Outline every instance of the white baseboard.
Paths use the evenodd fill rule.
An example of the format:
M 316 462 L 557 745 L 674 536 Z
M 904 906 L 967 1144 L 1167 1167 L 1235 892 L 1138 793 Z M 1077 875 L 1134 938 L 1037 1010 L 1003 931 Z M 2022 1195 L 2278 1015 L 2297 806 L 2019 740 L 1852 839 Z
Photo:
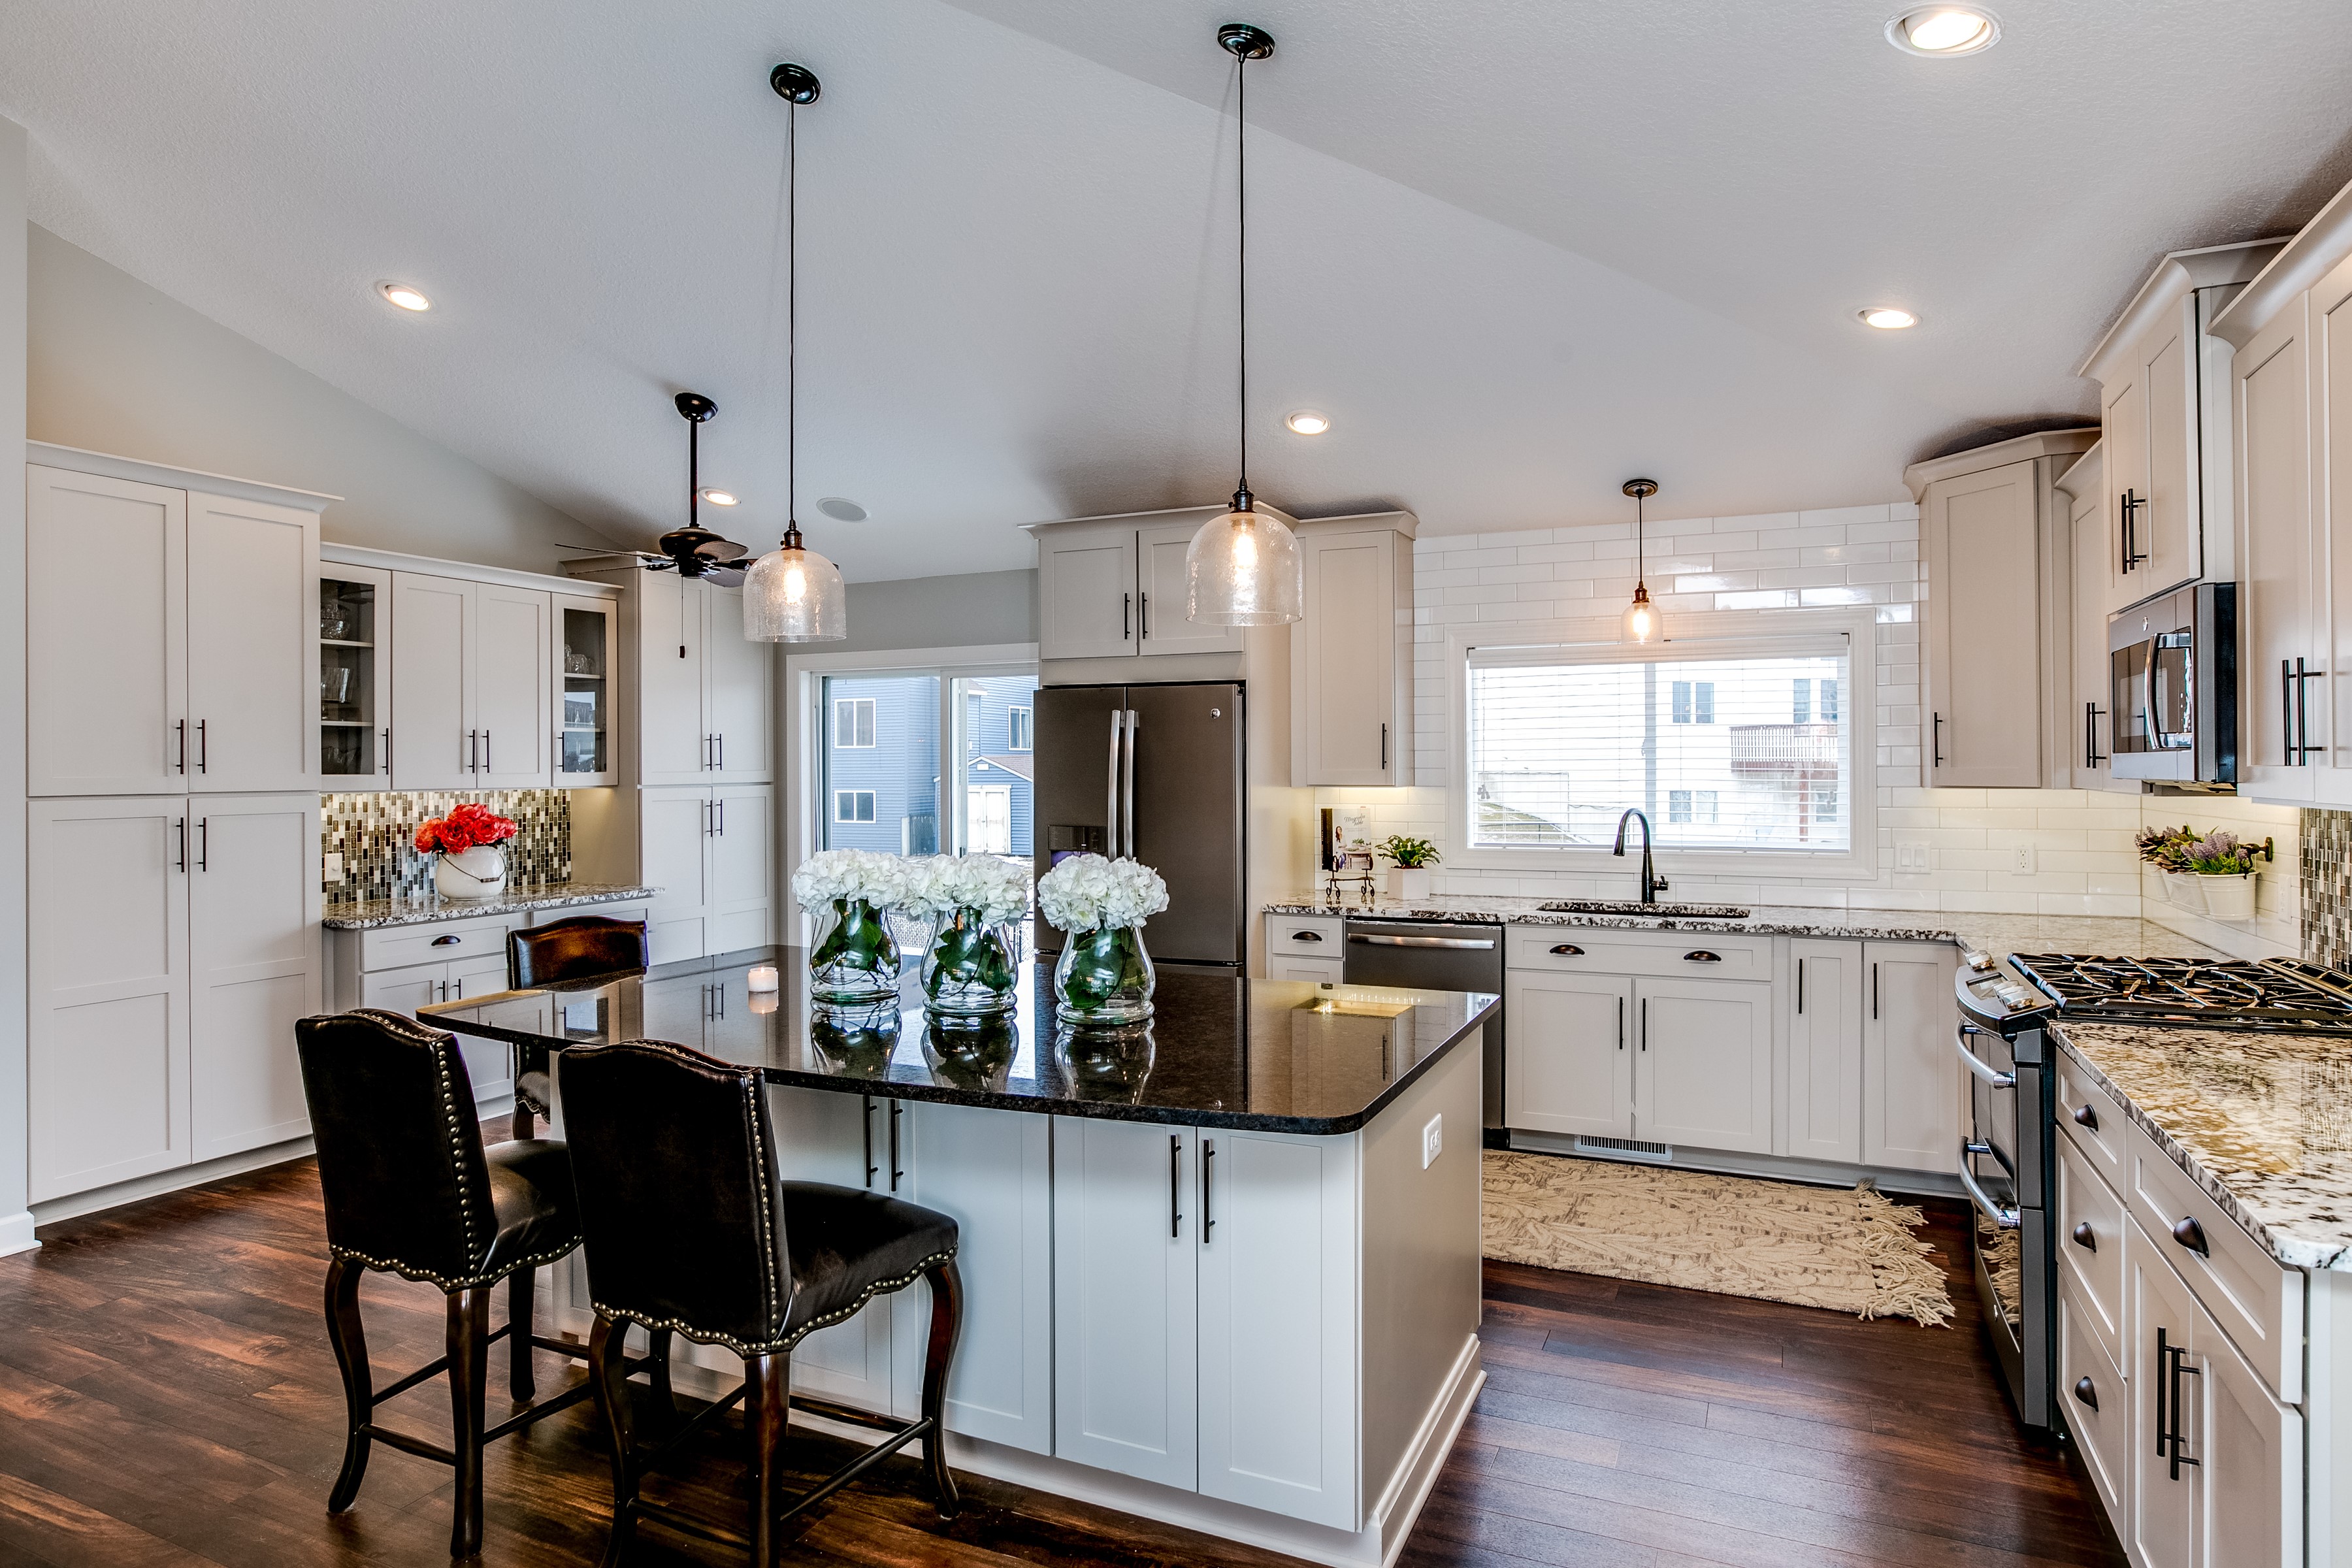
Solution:
M 0 1217 L 0 1258 L 37 1248 L 40 1245 L 35 1234 L 36 1220 L 32 1213 L 28 1210 Z
M 1688 1148 L 1675 1144 L 1673 1158 L 1668 1162 L 1627 1155 L 1622 1162 L 1814 1184 L 1851 1187 L 1866 1181 L 1882 1192 L 1955 1198 L 1967 1195 L 1956 1173 L 1882 1168 L 1840 1163 Z M 1619 1159 L 1605 1150 L 1578 1147 L 1574 1137 L 1534 1131 L 1513 1131 L 1509 1145 L 1514 1150 L 1591 1159 Z

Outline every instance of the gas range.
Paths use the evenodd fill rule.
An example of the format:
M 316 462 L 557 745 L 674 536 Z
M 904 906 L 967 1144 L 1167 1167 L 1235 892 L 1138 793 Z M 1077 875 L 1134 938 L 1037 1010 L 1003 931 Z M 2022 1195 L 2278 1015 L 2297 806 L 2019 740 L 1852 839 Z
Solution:
M 2114 958 L 2073 954 L 2015 954 L 2009 965 L 2046 997 L 2061 1018 L 2352 1037 L 2352 977 L 2297 959 L 2222 960 L 2165 957 Z

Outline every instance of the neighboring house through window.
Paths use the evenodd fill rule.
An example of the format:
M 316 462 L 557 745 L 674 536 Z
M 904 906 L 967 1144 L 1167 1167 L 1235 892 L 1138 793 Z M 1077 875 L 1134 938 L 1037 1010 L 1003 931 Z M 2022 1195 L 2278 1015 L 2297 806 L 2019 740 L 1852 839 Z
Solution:
M 835 794 L 835 821 L 845 824 L 870 824 L 876 820 L 876 793 L 869 790 L 836 790 Z
M 869 698 L 845 698 L 835 700 L 835 747 L 842 749 L 869 749 L 876 746 L 876 700 Z

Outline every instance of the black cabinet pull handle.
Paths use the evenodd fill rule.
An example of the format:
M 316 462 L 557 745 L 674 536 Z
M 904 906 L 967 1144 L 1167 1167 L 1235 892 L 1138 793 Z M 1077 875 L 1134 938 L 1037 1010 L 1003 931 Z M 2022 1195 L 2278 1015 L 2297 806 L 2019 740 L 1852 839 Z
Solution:
M 889 1101 L 889 1133 L 890 1190 L 895 1193 L 898 1188 L 904 1173 L 901 1163 L 900 1150 L 900 1119 L 904 1112 L 903 1102 L 894 1099 Z
M 1940 731 L 1943 721 L 1939 712 L 1932 715 L 1932 765 L 1937 767 L 1941 766 L 1940 742 Z
M 2099 1127 L 2099 1119 L 2094 1107 L 2089 1101 L 2072 1111 L 2073 1120 L 2088 1130 L 2095 1131 Z
M 1638 1021 L 1639 1047 L 1642 1052 L 1646 1053 L 1647 1045 L 1646 1031 L 1646 1021 L 1647 997 L 1641 998 Z
M 1718 963 L 1723 962 L 1721 955 L 1714 952 L 1701 949 L 1689 952 L 1684 955 L 1685 961 L 1697 963 Z
M 2074 1384 L 2072 1392 L 2076 1399 L 2086 1406 L 2096 1412 L 2099 1406 L 2095 1387 L 2091 1378 L 2085 1374 Z
M 2172 1226 L 2170 1235 L 2177 1244 L 2202 1258 L 2210 1258 L 2208 1240 L 2199 1222 L 2193 1217 L 2184 1217 Z
M 1385 722 L 1381 725 L 1381 753 L 1380 765 L 1384 771 L 1389 764 L 1389 727 Z
M 1149 626 L 1149 593 L 1138 593 L 1138 617 L 1139 636 L 1142 640 L 1148 640 L 1150 635 Z
M 1805 960 L 1800 957 L 1796 962 L 1796 1013 L 1801 1016 L 1804 1011 L 1804 994 Z
M 1131 594 L 1122 594 L 1122 641 L 1129 640 L 1130 635 L 1129 627 L 1133 596 Z
M 1320 931 L 1310 930 L 1303 930 L 1291 932 L 1291 939 L 1296 942 L 1319 943 L 1327 940 Z
M 184 775 L 187 770 L 187 721 L 176 721 L 177 746 L 176 771 Z
M 1572 943 L 1561 943 L 1553 946 L 1549 950 L 1553 955 L 1576 956 L 1583 955 L 1585 951 L 1581 947 Z
M 176 868 L 184 874 L 187 869 L 187 840 L 185 817 L 176 819 L 175 826 L 178 843 L 178 850 Z
M 462 939 L 460 935 L 454 933 L 442 935 L 435 939 L 428 944 L 436 947 L 458 944 Z
M 2076 1245 L 2094 1252 L 2097 1250 L 2095 1234 L 2086 1221 L 2078 1223 L 2071 1234 L 2071 1238 Z
M 208 871 L 208 816 L 198 820 L 198 852 L 197 868 L 199 871 Z
M 1621 1052 L 1624 1049 L 1625 1037 L 1624 997 L 1621 994 L 1617 999 L 1617 1046 Z
M 1213 1141 L 1203 1138 L 1202 1147 L 1202 1239 L 1204 1246 L 1211 1242 L 1215 1221 L 1213 1215 L 1211 1197 L 1213 1157 L 1215 1152 Z
M 198 753 L 197 771 L 201 773 L 208 772 L 208 721 L 199 721 L 197 724 Z
M 872 1121 L 874 1107 L 872 1096 L 863 1096 L 863 1116 L 865 1163 L 865 1184 L 870 1190 L 878 1169 L 874 1160 Z
M 1181 1135 L 1171 1135 L 1170 1147 L 1171 1238 L 1177 1238 L 1181 1233 Z
M 2097 707 L 2095 702 L 2086 701 L 2084 705 L 2084 766 L 2095 768 L 2109 759 L 2098 751 L 2096 721 L 2105 711 Z

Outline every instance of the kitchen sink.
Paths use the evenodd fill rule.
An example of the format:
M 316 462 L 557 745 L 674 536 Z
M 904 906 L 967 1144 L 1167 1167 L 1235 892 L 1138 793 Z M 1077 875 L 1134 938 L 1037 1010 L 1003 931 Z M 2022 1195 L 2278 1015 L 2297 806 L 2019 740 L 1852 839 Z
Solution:
M 1716 905 L 1658 902 L 1645 903 L 1636 900 L 1575 900 L 1543 903 L 1539 908 L 1543 912 L 1606 915 L 1624 915 L 1667 919 L 1748 919 L 1749 909 Z

